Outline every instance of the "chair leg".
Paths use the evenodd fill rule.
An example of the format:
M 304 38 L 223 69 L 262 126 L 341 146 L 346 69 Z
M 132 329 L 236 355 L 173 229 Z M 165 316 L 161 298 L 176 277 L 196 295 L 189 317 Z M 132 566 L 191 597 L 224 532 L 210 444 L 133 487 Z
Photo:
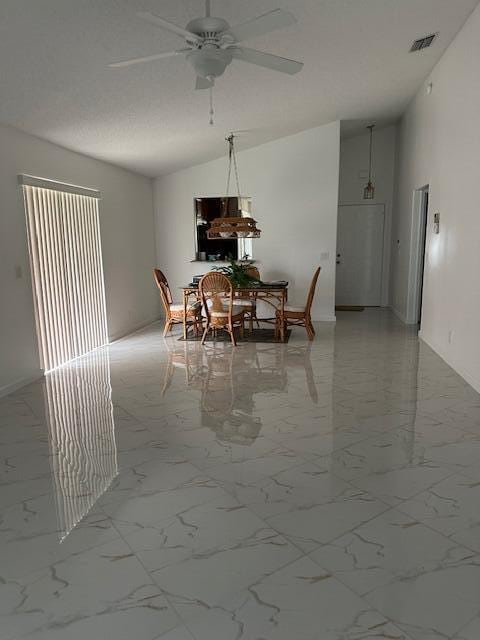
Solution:
M 236 340 L 234 334 L 233 325 L 228 325 L 228 331 L 230 334 L 231 341 L 234 347 L 235 345 L 236 347 Z
M 172 323 L 173 325 L 172 320 L 167 320 L 165 323 L 163 334 L 163 337 L 166 337 L 167 333 L 168 333 L 171 331 Z
M 305 321 L 305 325 L 308 337 L 310 341 L 312 341 L 315 335 L 315 332 L 312 324 L 310 319 L 306 319 Z
M 307 319 L 307 323 L 308 323 L 314 336 L 316 335 L 316 334 L 310 315 Z
M 249 315 L 249 329 L 250 333 L 253 333 L 253 327 L 254 313 L 253 308 Z
M 202 346 L 205 342 L 205 340 L 208 334 L 210 328 L 208 322 L 207 322 L 204 330 L 201 342 Z

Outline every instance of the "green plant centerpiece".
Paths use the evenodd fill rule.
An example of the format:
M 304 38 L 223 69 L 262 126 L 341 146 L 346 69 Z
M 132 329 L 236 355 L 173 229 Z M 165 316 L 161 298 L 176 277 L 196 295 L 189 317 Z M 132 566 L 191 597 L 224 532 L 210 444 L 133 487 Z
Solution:
M 213 270 L 223 273 L 230 281 L 233 287 L 243 287 L 258 286 L 262 284 L 261 280 L 253 276 L 249 272 L 253 265 L 253 261 L 249 260 L 238 262 L 234 259 L 230 257 L 228 261 L 230 265 L 219 267 L 213 267 Z

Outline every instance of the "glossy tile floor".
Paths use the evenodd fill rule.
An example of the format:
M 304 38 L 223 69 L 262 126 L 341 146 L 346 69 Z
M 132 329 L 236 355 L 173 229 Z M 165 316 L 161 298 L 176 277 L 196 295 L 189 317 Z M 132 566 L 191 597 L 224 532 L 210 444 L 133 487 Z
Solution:
M 207 345 L 161 338 L 158 325 L 54 372 L 45 379 L 0 400 L 0 639 L 69 640 L 359 640 L 385 638 L 397 640 L 480 639 L 480 396 L 386 310 L 340 314 L 337 326 L 318 326 L 316 339 L 310 346 L 301 330 L 295 330 L 289 344 Z

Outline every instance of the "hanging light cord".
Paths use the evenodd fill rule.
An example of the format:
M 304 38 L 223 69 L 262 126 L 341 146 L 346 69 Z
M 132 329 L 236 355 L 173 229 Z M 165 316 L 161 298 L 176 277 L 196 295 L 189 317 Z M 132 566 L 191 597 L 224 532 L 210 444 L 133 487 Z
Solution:
M 210 98 L 210 112 L 209 110 L 210 118 L 209 123 L 212 127 L 214 124 L 214 114 L 213 95 L 213 85 L 212 83 L 209 90 Z
M 370 129 L 370 143 L 369 162 L 369 183 L 371 182 L 372 162 L 372 147 L 373 129 L 374 125 L 370 125 L 368 128 Z
M 229 147 L 229 163 L 227 176 L 226 191 L 224 211 L 225 216 L 228 212 L 228 202 L 229 196 L 231 175 L 232 169 L 232 163 L 233 165 L 235 174 L 235 178 L 239 203 L 239 207 L 240 205 L 241 193 L 239 179 L 237 162 L 235 150 L 234 145 L 234 136 L 232 132 L 226 139 L 228 143 Z
M 229 194 L 231 174 L 232 166 L 233 161 L 238 198 L 241 199 L 241 194 L 239 180 L 238 169 L 235 151 L 234 144 L 234 136 L 232 132 L 226 139 L 229 145 L 229 164 L 227 176 L 226 193 L 226 200 Z

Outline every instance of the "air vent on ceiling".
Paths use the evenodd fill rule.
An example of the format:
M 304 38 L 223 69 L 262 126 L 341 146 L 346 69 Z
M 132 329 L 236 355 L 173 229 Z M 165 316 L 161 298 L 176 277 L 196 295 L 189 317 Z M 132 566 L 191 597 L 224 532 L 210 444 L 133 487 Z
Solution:
M 420 51 L 431 46 L 433 42 L 436 38 L 438 34 L 435 33 L 416 40 L 413 43 L 411 47 L 410 52 L 415 52 Z

